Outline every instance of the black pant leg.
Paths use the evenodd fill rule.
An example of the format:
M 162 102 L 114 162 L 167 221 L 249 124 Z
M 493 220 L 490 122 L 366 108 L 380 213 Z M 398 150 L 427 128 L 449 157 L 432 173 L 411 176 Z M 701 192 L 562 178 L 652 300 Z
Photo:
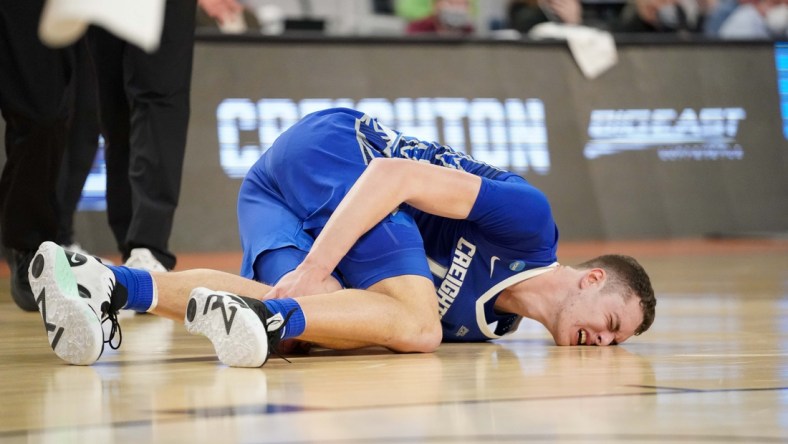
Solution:
M 37 35 L 38 23 L 44 0 L 0 0 L 0 109 L 6 122 L 5 142 L 7 158 L 0 180 L 0 229 L 4 246 L 18 250 L 35 250 L 44 240 L 54 240 L 57 229 L 57 208 L 55 192 L 65 141 L 67 125 L 71 103 L 70 88 L 73 60 L 70 50 L 52 50 L 41 43 Z
M 139 246 L 149 248 L 165 267 L 174 268 L 175 256 L 169 251 L 168 244 L 179 196 L 190 108 L 190 90 L 193 52 L 196 3 L 192 0 L 168 0 L 166 6 L 163 33 L 160 47 L 156 53 L 150 54 L 130 45 L 125 59 L 126 89 L 131 106 L 131 149 L 129 177 L 131 183 L 133 214 L 127 237 L 128 244 L 132 247 Z
M 131 186 L 129 181 L 130 131 L 130 107 L 125 91 L 124 68 L 124 55 L 130 45 L 101 28 L 91 28 L 88 33 L 88 41 L 91 55 L 95 68 L 98 92 L 100 129 L 105 141 L 105 160 L 107 171 L 107 213 L 108 221 L 120 251 L 125 259 L 128 255 L 127 235 L 132 216 Z
M 80 200 L 85 183 L 95 159 L 98 146 L 99 126 L 97 88 L 94 68 L 87 46 L 87 40 L 83 37 L 74 47 L 76 60 L 75 75 L 74 112 L 67 140 L 66 150 L 62 164 L 58 186 L 59 224 L 57 242 L 63 245 L 74 244 L 74 215 Z

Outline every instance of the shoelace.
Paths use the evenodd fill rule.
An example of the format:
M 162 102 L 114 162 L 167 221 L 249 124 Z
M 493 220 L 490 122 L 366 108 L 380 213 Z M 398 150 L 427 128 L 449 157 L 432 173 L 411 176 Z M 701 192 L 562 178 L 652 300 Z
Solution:
M 263 324 L 264 328 L 267 333 L 276 333 L 274 334 L 268 334 L 268 350 L 274 354 L 278 357 L 289 363 L 293 363 L 278 352 L 278 345 L 281 340 L 280 332 L 282 328 L 284 328 L 291 317 L 299 308 L 292 308 L 285 316 L 281 327 L 271 332 L 268 331 L 268 326 L 265 315 L 261 316 L 260 317 Z
M 108 339 L 103 342 L 106 344 L 108 344 L 111 349 L 116 350 L 119 348 L 122 342 L 122 333 L 118 319 L 118 312 L 109 310 L 102 321 L 102 330 L 105 322 L 110 321 L 111 325 L 110 331 Z M 118 339 L 116 345 L 112 342 L 117 333 Z M 102 353 L 103 351 L 103 345 L 102 347 Z
M 103 354 L 104 348 L 104 344 L 108 344 L 111 349 L 116 350 L 119 348 L 122 342 L 122 333 L 118 318 L 119 307 L 113 307 L 110 298 L 110 302 L 106 302 L 101 306 L 102 316 L 102 334 L 104 330 L 104 325 L 108 320 L 111 324 L 110 331 L 107 339 L 103 341 L 101 354 Z M 115 286 L 114 284 L 109 288 L 110 294 L 115 293 Z M 112 342 L 116 335 L 118 336 L 118 340 L 116 344 Z

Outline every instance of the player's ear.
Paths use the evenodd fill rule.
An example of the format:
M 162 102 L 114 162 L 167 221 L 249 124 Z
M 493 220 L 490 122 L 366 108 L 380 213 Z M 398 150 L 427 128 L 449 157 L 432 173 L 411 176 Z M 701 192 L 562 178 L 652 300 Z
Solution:
M 605 281 L 607 277 L 605 269 L 599 268 L 594 268 L 586 270 L 581 280 L 581 288 L 585 288 L 594 285 L 602 285 Z

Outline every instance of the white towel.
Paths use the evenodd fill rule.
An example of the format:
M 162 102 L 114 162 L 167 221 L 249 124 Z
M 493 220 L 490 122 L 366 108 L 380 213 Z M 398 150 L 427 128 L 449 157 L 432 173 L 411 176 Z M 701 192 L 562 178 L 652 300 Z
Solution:
M 583 26 L 559 24 L 549 22 L 536 25 L 529 33 L 529 37 L 536 39 L 549 39 L 566 40 L 574 58 L 584 76 L 589 79 L 594 79 L 615 65 L 618 61 L 615 41 L 609 32 Z
M 165 0 L 47 0 L 44 8 L 39 26 L 39 36 L 44 43 L 53 47 L 62 47 L 72 44 L 82 36 L 90 24 L 101 26 L 117 36 L 151 53 L 159 47 L 163 23 Z

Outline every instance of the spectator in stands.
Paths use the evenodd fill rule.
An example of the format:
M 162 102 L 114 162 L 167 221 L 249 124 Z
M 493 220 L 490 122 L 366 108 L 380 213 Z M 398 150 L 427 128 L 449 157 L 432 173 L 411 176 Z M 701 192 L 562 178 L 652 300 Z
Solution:
M 722 25 L 732 13 L 740 4 L 740 0 L 709 0 L 710 4 L 709 5 L 708 12 L 704 21 L 704 35 L 708 37 L 718 37 L 720 29 Z
M 511 0 L 508 6 L 508 18 L 510 27 L 523 33 L 527 33 L 535 26 L 541 23 L 552 21 L 553 22 L 578 25 L 582 23 L 582 7 L 579 0 Z
M 392 15 L 395 13 L 395 9 L 394 0 L 371 0 L 372 4 L 373 13 L 378 14 Z
M 620 19 L 611 30 L 615 32 L 630 33 L 645 32 L 671 32 L 694 33 L 700 32 L 703 28 L 704 17 L 709 7 L 709 0 L 631 0 L 624 10 Z
M 394 4 L 395 14 L 400 17 L 409 22 L 419 20 L 427 17 L 431 15 L 433 11 L 433 0 L 394 0 Z
M 222 24 L 234 16 L 242 12 L 244 8 L 237 0 L 198 0 L 198 3 L 201 9 L 206 15 L 220 24 Z
M 788 0 L 742 0 L 720 26 L 718 36 L 725 39 L 783 39 L 788 37 Z
M 409 34 L 423 34 L 428 33 L 444 35 L 468 35 L 473 33 L 474 29 L 471 17 L 471 6 L 469 0 L 435 0 L 433 5 L 432 14 L 425 18 L 419 20 L 411 21 L 408 25 L 406 31 Z
M 583 25 L 608 30 L 620 15 L 625 3 L 607 2 L 585 2 L 581 0 L 510 0 L 507 9 L 507 15 L 509 27 L 526 34 L 535 26 L 541 23 L 548 22 L 576 25 Z

